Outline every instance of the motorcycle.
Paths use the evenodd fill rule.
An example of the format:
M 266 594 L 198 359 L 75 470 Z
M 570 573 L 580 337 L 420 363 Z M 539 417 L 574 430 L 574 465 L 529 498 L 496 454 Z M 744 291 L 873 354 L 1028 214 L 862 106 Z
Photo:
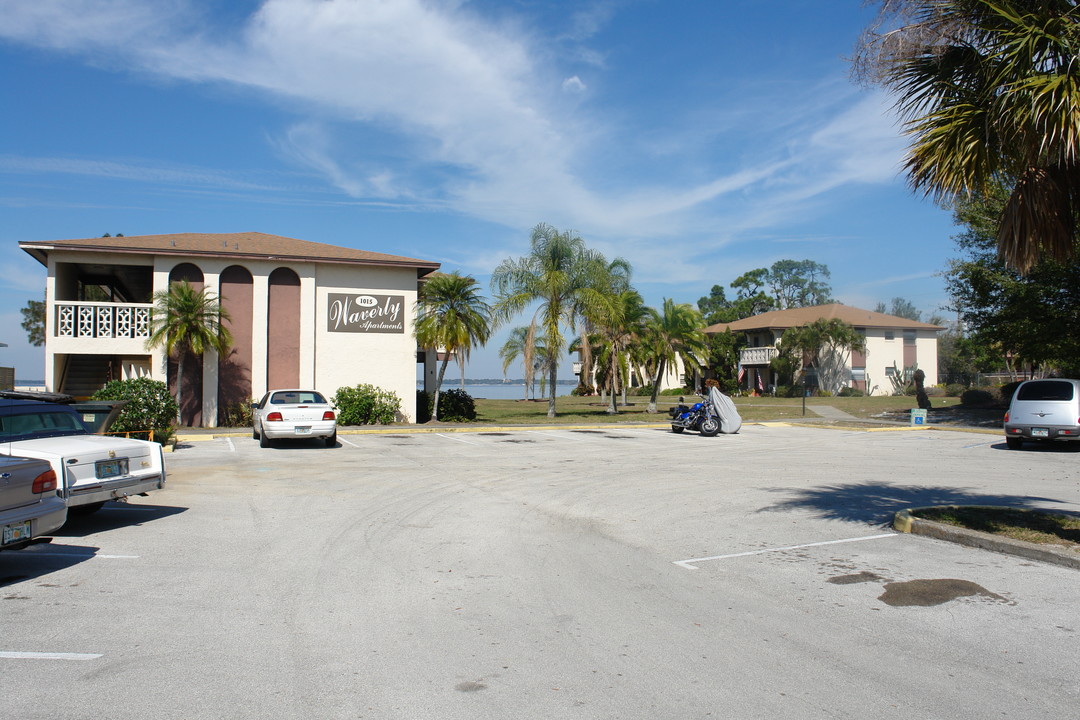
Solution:
M 702 437 L 711 437 L 717 435 L 720 430 L 720 420 L 712 405 L 710 399 L 706 396 L 699 396 L 702 400 L 690 406 L 680 404 L 668 410 L 672 417 L 671 424 L 672 432 L 681 433 L 687 429 L 699 432 Z
M 682 404 L 682 397 L 679 405 L 670 409 L 672 432 L 681 433 L 687 429 L 698 431 L 702 437 L 712 437 L 721 432 L 728 434 L 737 433 L 741 427 L 742 421 L 733 402 L 713 386 L 706 396 L 700 396 L 702 401 L 690 406 Z

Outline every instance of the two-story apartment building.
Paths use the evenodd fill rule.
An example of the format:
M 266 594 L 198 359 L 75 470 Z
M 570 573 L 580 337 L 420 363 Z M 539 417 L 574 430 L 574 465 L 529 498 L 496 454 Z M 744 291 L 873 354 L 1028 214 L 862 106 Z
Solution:
M 766 390 L 776 384 L 770 364 L 779 352 L 777 346 L 785 330 L 823 319 L 838 319 L 851 325 L 866 338 L 866 352 L 846 352 L 837 357 L 824 359 L 822 370 L 822 388 L 832 390 L 845 386 L 857 388 L 869 394 L 886 395 L 893 391 L 892 376 L 896 373 L 909 373 L 916 367 L 924 372 L 926 386 L 938 383 L 937 334 L 943 327 L 834 303 L 818 306 L 772 311 L 729 323 L 716 324 L 705 329 L 707 335 L 728 331 L 745 334 L 749 345 L 740 352 L 740 383 L 747 391 Z
M 160 348 L 148 348 L 155 293 L 182 279 L 215 295 L 230 318 L 226 324 L 235 342 L 227 358 L 212 352 L 184 364 L 182 421 L 188 425 L 217 426 L 219 414 L 275 388 L 313 388 L 332 396 L 338 388 L 366 382 L 399 395 L 406 420 L 415 418 L 416 362 L 425 362 L 425 379 L 434 376 L 434 352 L 418 353 L 413 331 L 419 281 L 439 268 L 437 263 L 254 232 L 221 234 L 181 234 L 21 242 L 20 247 L 47 267 L 45 369 L 46 390 L 86 397 L 109 380 L 143 376 L 166 381 L 175 389 L 177 363 Z

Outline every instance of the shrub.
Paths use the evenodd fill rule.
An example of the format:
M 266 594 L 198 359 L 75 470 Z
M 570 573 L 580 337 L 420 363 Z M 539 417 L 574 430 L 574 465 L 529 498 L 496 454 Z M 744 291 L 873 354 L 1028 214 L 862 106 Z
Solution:
M 654 386 L 650 383 L 634 388 L 630 391 L 632 395 L 643 397 L 651 397 L 653 392 Z
M 124 380 L 115 380 L 109 382 L 91 397 L 95 400 L 125 400 L 129 401 L 110 428 L 109 433 L 141 431 L 154 431 L 154 439 L 164 444 L 172 435 L 178 412 L 178 407 L 176 401 L 169 392 L 166 383 L 145 377 Z
M 337 421 L 339 425 L 391 424 L 396 421 L 401 407 L 401 400 L 395 393 L 378 388 L 369 384 L 360 384 L 353 387 L 340 387 L 334 395 L 334 404 L 337 409 Z
M 967 388 L 965 385 L 957 383 L 950 383 L 945 386 L 945 395 L 952 397 L 961 397 Z
M 865 396 L 865 392 L 859 388 L 846 386 L 846 387 L 841 388 L 837 394 L 838 397 L 861 397 Z
M 415 422 L 419 425 L 431 421 L 432 395 L 423 390 L 416 390 L 416 417 Z
M 570 394 L 574 396 L 591 396 L 596 394 L 596 388 L 591 385 L 581 383 L 573 389 Z
M 237 427 L 251 427 L 253 422 L 251 405 L 255 400 L 245 403 L 240 403 L 227 406 L 219 411 L 219 426 L 224 427 L 234 428 Z
M 981 407 L 986 407 L 995 405 L 997 401 L 995 394 L 990 391 L 983 389 L 970 389 L 961 394 L 961 404 L 966 406 Z
M 775 397 L 788 398 L 797 398 L 802 396 L 803 392 L 803 387 L 799 385 L 780 385 L 775 388 L 774 395 Z
M 998 391 L 1001 401 L 1006 404 L 1010 403 L 1013 396 L 1021 381 L 1012 381 L 1014 382 L 1007 383 L 1001 386 Z
M 694 390 L 690 388 L 673 388 L 660 391 L 659 396 L 679 396 L 692 395 L 694 394 Z
M 475 421 L 477 417 L 474 400 L 465 390 L 457 389 L 441 390 L 439 396 L 439 408 L 438 417 L 440 421 L 460 422 L 469 421 Z

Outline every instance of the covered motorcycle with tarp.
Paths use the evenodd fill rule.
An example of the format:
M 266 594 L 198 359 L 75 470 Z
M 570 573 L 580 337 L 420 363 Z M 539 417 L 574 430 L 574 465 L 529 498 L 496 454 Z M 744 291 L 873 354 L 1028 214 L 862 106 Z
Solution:
M 690 406 L 681 404 L 670 409 L 672 432 L 681 433 L 687 429 L 699 432 L 701 436 L 710 437 L 719 433 L 732 434 L 737 433 L 741 427 L 742 421 L 733 402 L 716 388 L 712 386 L 707 395 L 701 397 L 701 401 Z

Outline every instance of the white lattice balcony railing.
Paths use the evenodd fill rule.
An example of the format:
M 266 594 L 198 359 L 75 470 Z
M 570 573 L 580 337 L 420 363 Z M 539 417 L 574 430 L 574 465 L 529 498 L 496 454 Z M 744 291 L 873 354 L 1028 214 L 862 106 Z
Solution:
M 776 347 L 754 347 L 743 349 L 740 354 L 740 363 L 743 365 L 767 365 L 778 355 L 778 351 Z
M 134 304 L 79 302 L 55 302 L 55 337 L 107 338 L 149 338 L 152 304 Z

